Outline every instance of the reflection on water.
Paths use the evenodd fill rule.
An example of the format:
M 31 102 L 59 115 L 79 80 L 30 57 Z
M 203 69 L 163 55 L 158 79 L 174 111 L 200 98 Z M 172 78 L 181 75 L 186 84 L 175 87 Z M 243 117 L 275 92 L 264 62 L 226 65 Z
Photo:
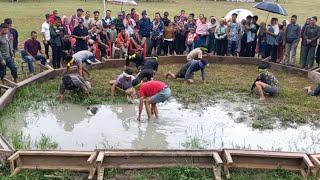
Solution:
M 258 130 L 251 127 L 252 120 L 255 109 L 254 105 L 247 102 L 240 102 L 218 101 L 211 106 L 202 106 L 192 105 L 187 108 L 173 99 L 168 102 L 160 105 L 160 119 L 147 122 L 145 113 L 142 122 L 136 121 L 138 106 L 133 104 L 119 105 L 99 105 L 99 109 L 96 115 L 92 117 L 86 115 L 86 107 L 70 104 L 65 104 L 54 107 L 49 106 L 44 102 L 41 108 L 31 109 L 24 113 L 18 115 L 14 120 L 7 117 L 7 126 L 12 131 L 17 130 L 21 130 L 33 140 L 37 139 L 43 134 L 49 136 L 58 143 L 61 149 L 82 149 L 91 150 L 95 148 L 140 148 L 155 149 L 178 148 L 185 148 L 190 141 L 199 141 L 202 148 L 241 148 L 294 151 L 305 151 L 314 152 L 320 150 L 320 130 L 308 125 L 301 126 L 297 128 L 278 128 L 271 130 Z

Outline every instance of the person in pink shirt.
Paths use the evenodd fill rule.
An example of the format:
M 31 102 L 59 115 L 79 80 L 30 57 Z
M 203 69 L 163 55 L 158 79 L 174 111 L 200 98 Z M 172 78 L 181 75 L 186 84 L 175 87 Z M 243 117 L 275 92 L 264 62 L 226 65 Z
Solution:
M 204 18 L 201 18 L 201 23 L 199 23 L 197 24 L 196 33 L 199 38 L 195 43 L 195 48 L 200 47 L 202 45 L 206 45 L 207 37 L 209 33 L 208 30 L 209 30 L 207 22 L 207 18 L 206 17 L 202 17 Z
M 185 10 L 181 10 L 179 18 L 180 18 L 180 21 L 185 22 L 187 21 L 188 17 L 187 18 Z
M 136 21 L 135 23 L 134 19 L 131 18 L 131 14 L 127 14 L 125 20 L 124 18 L 123 22 L 126 32 L 130 33 L 128 34 L 130 35 L 134 34 L 134 28 L 136 25 Z

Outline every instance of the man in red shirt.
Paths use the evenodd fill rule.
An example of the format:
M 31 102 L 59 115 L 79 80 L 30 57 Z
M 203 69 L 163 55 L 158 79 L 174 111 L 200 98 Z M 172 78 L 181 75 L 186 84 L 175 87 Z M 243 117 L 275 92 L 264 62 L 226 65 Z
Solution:
M 158 110 L 156 104 L 162 102 L 166 101 L 171 95 L 171 90 L 168 85 L 160 81 L 149 81 L 144 83 L 140 86 L 139 95 L 140 93 L 139 113 L 137 120 L 140 121 L 143 108 L 144 103 L 145 104 L 148 117 L 148 120 L 150 120 L 153 113 L 158 120 Z

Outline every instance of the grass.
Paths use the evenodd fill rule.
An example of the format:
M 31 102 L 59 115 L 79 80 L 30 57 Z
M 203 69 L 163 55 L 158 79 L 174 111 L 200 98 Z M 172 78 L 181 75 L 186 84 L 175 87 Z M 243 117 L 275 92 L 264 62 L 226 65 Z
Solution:
M 40 27 L 44 20 L 44 15 L 51 12 L 52 10 L 57 9 L 60 16 L 67 15 L 65 16 L 70 16 L 75 13 L 75 10 L 80 7 L 84 9 L 92 12 L 96 9 L 103 13 L 103 8 L 101 0 L 91 0 L 86 2 L 77 0 L 59 0 L 55 1 L 49 0 L 41 0 L 41 2 L 28 0 L 23 0 L 22 3 L 12 3 L 5 1 L 0 2 L 0 10 L 3 18 L 8 17 L 12 17 L 14 21 L 14 25 L 20 33 L 20 41 L 24 41 L 29 35 L 32 30 L 40 31 Z M 193 12 L 197 15 L 203 12 L 207 17 L 213 15 L 219 18 L 226 15 L 228 11 L 238 8 L 242 8 L 247 9 L 260 16 L 260 21 L 265 21 L 268 13 L 252 8 L 255 3 L 227 2 L 201 1 L 185 0 L 178 0 L 174 3 L 162 2 L 138 2 L 138 5 L 135 7 L 140 14 L 142 10 L 146 9 L 152 18 L 153 14 L 158 11 L 162 13 L 165 11 L 169 12 L 171 18 L 179 13 L 182 8 L 188 13 Z M 311 14 L 318 11 L 319 5 L 315 0 L 308 0 L 302 1 L 298 0 L 282 1 L 279 2 L 288 10 L 289 15 L 296 14 L 299 18 L 298 20 L 300 24 L 304 23 L 305 19 L 316 14 Z M 120 11 L 121 7 L 120 5 L 107 4 L 107 9 L 111 9 L 114 17 Z M 123 8 L 127 13 L 133 7 L 125 6 Z M 285 17 L 271 14 L 270 17 L 276 16 L 281 20 L 287 17 Z
M 223 65 L 214 65 L 207 70 L 207 84 L 203 85 L 199 83 L 192 85 L 187 85 L 174 80 L 165 80 L 173 89 L 175 97 L 184 102 L 197 102 L 207 100 L 211 98 L 226 98 L 231 100 L 241 96 L 246 100 L 254 101 L 258 95 L 249 95 L 248 91 L 252 82 L 256 75 L 256 68 L 251 66 Z M 305 95 L 301 88 L 312 83 L 306 79 L 280 72 L 275 72 L 281 83 L 281 93 L 279 97 L 270 99 L 266 104 L 261 104 L 262 109 L 257 109 L 257 117 L 252 126 L 256 128 L 272 128 L 275 122 L 268 119 L 273 116 L 279 118 L 281 123 L 285 125 L 292 123 L 306 123 L 310 122 L 319 123 L 320 107 L 319 102 Z M 40 31 L 40 27 L 44 19 L 44 14 L 56 9 L 63 15 L 69 16 L 75 13 L 76 9 L 80 7 L 90 11 L 97 10 L 102 11 L 102 6 L 99 0 L 85 2 L 77 0 L 63 0 L 59 1 L 43 0 L 39 3 L 35 1 L 25 0 L 21 3 L 0 2 L 1 18 L 12 17 L 14 22 L 14 26 L 19 32 L 20 48 L 32 30 Z M 32 85 L 19 90 L 9 107 L 0 112 L 0 128 L 2 133 L 8 136 L 15 148 L 24 149 L 36 146 L 42 149 L 54 149 L 59 146 L 44 135 L 37 143 L 33 142 L 21 132 L 8 132 L 3 122 L 6 117 L 14 121 L 15 116 L 31 107 L 36 109 L 39 105 L 36 103 L 47 100 L 51 105 L 57 105 L 56 97 L 57 97 L 59 79 L 54 79 L 41 84 Z M 225 15 L 229 10 L 237 8 L 245 8 L 260 16 L 260 21 L 265 21 L 266 13 L 251 7 L 255 4 L 249 3 L 179 0 L 175 3 L 159 2 L 139 2 L 136 8 L 138 12 L 146 9 L 151 17 L 155 11 L 163 12 L 168 11 L 171 17 L 184 8 L 187 13 L 192 12 L 196 14 L 203 13 L 207 16 L 213 15 L 219 18 Z M 110 93 L 107 81 L 116 77 L 121 72 L 120 68 L 111 70 L 102 70 L 94 71 L 94 92 L 92 96 L 84 99 L 81 95 L 67 96 L 67 101 L 74 103 L 86 105 L 104 103 L 124 103 L 126 99 L 118 95 L 115 99 L 110 98 Z M 154 171 L 155 170 L 133 172 L 133 179 L 205 179 L 213 176 L 210 172 L 197 169 L 189 169 L 179 169 Z M 312 16 L 311 12 L 317 12 L 320 4 L 313 0 L 291 0 L 281 4 L 288 10 L 289 15 L 295 14 L 299 17 L 298 21 L 301 25 L 307 17 Z M 280 170 L 264 172 L 235 170 L 232 179 L 242 180 L 249 179 L 302 179 L 298 175 L 284 171 Z M 0 170 L 0 179 L 41 179 L 48 174 L 60 177 L 59 179 L 74 179 L 75 174 L 69 172 L 59 171 L 55 172 L 49 171 L 25 171 L 14 177 L 9 177 L 9 170 L 7 165 Z M 168 70 L 176 71 L 179 67 L 174 64 L 161 69 L 157 78 L 163 80 L 163 74 Z M 201 147 L 197 139 L 190 138 L 190 142 L 186 142 L 187 147 Z M 115 16 L 120 10 L 120 6 L 107 4 L 107 9 L 111 9 Z M 128 11 L 132 7 L 124 6 L 124 10 Z M 117 169 L 115 175 L 123 172 Z M 282 16 L 270 15 L 277 17 L 281 20 Z M 109 170 L 108 174 L 112 174 Z

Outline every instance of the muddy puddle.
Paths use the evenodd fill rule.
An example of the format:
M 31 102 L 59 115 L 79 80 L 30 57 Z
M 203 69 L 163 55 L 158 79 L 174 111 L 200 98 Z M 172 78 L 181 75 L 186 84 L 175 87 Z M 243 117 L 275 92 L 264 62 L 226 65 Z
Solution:
M 272 150 L 295 151 L 303 151 L 314 152 L 320 150 L 320 130 L 312 126 L 308 125 L 299 126 L 296 128 L 277 128 L 270 130 L 260 130 L 252 128 L 252 118 L 254 118 L 255 105 L 247 102 L 233 102 L 222 100 L 217 101 L 207 107 L 196 105 L 191 105 L 187 107 L 173 99 L 159 106 L 160 114 L 160 120 L 147 121 L 145 112 L 141 122 L 136 121 L 136 117 L 138 109 L 137 104 L 115 105 L 99 105 L 99 110 L 95 116 L 87 116 L 86 107 L 72 104 L 65 104 L 51 107 L 45 102 L 38 106 L 18 115 L 13 119 L 7 118 L 6 125 L 10 132 L 17 131 L 22 131 L 34 141 L 40 138 L 42 134 L 51 137 L 51 139 L 58 143 L 60 149 L 66 149 L 91 150 L 95 148 L 128 148 L 169 149 L 176 148 L 180 149 L 189 148 L 239 148 Z

